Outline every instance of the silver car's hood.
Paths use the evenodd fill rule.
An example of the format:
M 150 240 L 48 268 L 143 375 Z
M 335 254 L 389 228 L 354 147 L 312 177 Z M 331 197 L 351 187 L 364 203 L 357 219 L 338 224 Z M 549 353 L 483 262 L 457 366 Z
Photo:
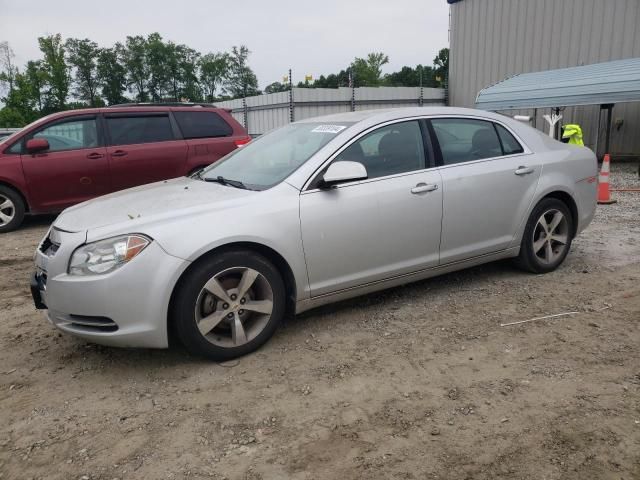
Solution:
M 54 224 L 57 228 L 71 232 L 83 231 L 118 224 L 130 226 L 177 215 L 195 213 L 201 209 L 212 210 L 233 206 L 244 202 L 256 192 L 184 177 L 141 186 L 99 197 L 66 209 L 57 219 Z

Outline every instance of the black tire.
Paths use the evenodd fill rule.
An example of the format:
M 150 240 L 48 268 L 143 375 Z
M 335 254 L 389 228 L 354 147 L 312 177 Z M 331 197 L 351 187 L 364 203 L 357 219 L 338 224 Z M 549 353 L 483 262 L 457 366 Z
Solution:
M 5 223 L 0 219 L 0 234 L 3 233 L 9 232 L 18 228 L 22 224 L 25 214 L 25 204 L 20 195 L 14 190 L 11 188 L 0 184 L 0 206 L 7 200 L 12 204 L 12 207 L 8 207 L 3 210 L 0 210 L 3 214 L 12 216 L 11 220 Z
M 246 250 L 234 250 L 220 253 L 203 259 L 189 271 L 178 287 L 172 304 L 171 319 L 176 334 L 181 342 L 190 353 L 218 361 L 226 360 L 247 354 L 257 349 L 271 337 L 285 314 L 286 308 L 286 295 L 284 283 L 280 274 L 270 261 L 255 252 Z M 272 312 L 265 325 L 257 335 L 246 343 L 238 346 L 224 346 L 216 345 L 200 332 L 198 327 L 197 310 L 203 288 L 214 276 L 234 268 L 247 268 L 257 271 L 268 284 L 272 293 Z
M 545 198 L 539 202 L 533 210 L 526 224 L 523 236 L 519 255 L 516 260 L 516 265 L 522 269 L 534 273 L 547 273 L 555 270 L 563 263 L 570 249 L 574 230 L 572 214 L 566 204 L 560 200 L 555 198 Z M 542 215 L 554 211 L 559 211 L 564 217 L 567 224 L 562 226 L 566 231 L 566 242 L 562 248 L 558 248 L 557 258 L 553 258 L 553 261 L 547 262 L 543 261 L 534 251 L 535 234 L 537 235 L 538 222 Z M 561 244 L 556 244 L 557 247 L 561 247 Z

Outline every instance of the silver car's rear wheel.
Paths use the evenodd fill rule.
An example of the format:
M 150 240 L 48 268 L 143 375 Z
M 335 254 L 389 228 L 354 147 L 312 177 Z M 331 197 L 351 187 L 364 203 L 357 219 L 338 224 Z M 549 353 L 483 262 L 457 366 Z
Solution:
M 200 333 L 213 344 L 223 347 L 241 346 L 256 338 L 264 329 L 270 320 L 273 309 L 273 290 L 267 279 L 256 270 L 245 266 L 226 269 L 215 275 L 206 283 L 199 293 L 195 306 L 195 318 Z
M 543 213 L 539 218 L 533 233 L 532 241 L 534 253 L 541 263 L 548 265 L 552 264 L 565 255 L 569 242 L 569 226 L 567 218 L 560 210 L 554 209 L 550 209 Z
M 231 250 L 209 255 L 194 263 L 179 284 L 172 302 L 171 323 L 182 343 L 193 353 L 217 360 L 228 359 L 249 353 L 259 347 L 274 333 L 286 310 L 287 293 L 279 270 L 265 257 L 255 252 L 246 250 Z
M 574 233 L 573 218 L 570 210 L 562 200 L 550 197 L 542 199 L 532 211 L 525 227 L 517 263 L 523 269 L 536 273 L 545 273 L 555 270 L 565 259 L 569 251 Z

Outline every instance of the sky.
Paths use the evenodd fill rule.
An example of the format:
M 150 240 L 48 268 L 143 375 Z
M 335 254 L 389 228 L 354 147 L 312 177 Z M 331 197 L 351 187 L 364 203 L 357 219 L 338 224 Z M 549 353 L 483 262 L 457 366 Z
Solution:
M 385 73 L 399 70 L 403 65 L 431 64 L 439 48 L 448 47 L 448 6 L 445 0 L 359 0 L 273 1 L 241 0 L 230 1 L 204 0 L 126 0 L 91 1 L 87 0 L 0 0 L 0 41 L 7 40 L 15 52 L 17 66 L 22 67 L 28 60 L 41 58 L 37 43 L 37 36 L 59 33 L 64 37 L 89 38 L 104 47 L 125 39 L 127 35 L 145 35 L 157 31 L 167 40 L 185 44 L 203 53 L 231 50 L 231 46 L 245 44 L 252 51 L 249 62 L 257 76 L 261 89 L 273 81 L 280 81 L 292 69 L 295 83 L 310 73 L 315 79 L 321 74 L 335 73 L 344 68 L 356 57 L 362 57 L 373 51 L 386 53 L 391 61 L 382 69 Z

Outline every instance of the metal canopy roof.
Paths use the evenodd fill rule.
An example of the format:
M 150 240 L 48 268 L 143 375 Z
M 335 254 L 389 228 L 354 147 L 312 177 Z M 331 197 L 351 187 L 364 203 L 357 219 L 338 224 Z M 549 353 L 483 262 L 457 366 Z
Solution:
M 527 108 L 561 107 L 579 105 L 593 105 L 640 101 L 640 57 L 589 65 L 521 74 L 517 75 L 485 88 L 478 93 L 476 100 L 476 108 L 487 110 L 503 110 Z

